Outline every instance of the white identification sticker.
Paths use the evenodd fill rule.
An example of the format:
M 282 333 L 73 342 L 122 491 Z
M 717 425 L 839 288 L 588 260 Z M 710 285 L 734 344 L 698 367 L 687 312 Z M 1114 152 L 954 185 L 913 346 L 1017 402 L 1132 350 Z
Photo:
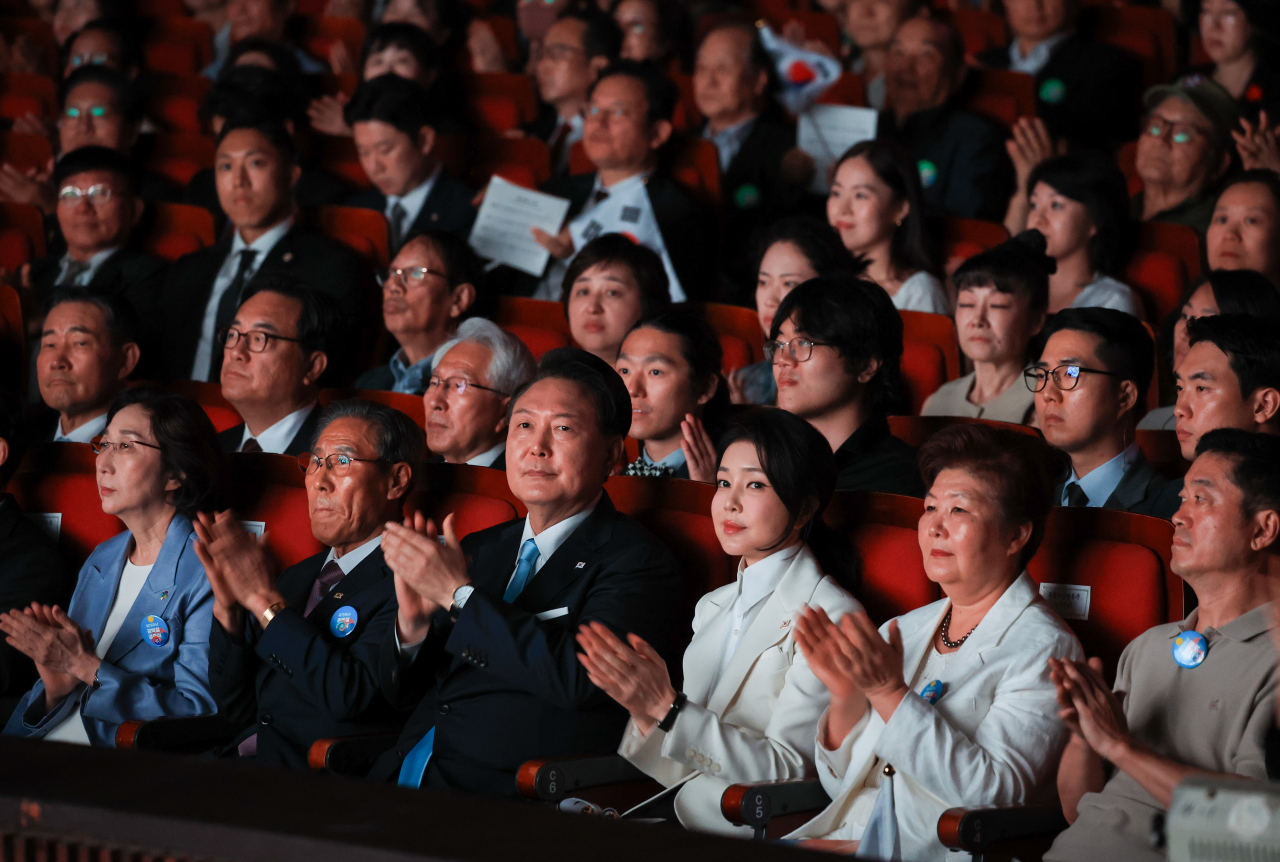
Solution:
M 62 515 L 61 513 L 29 513 L 28 518 L 44 531 L 54 542 L 58 541 L 60 534 Z
M 1088 620 L 1092 587 L 1077 585 L 1046 583 L 1040 585 L 1040 594 L 1064 620 Z
M 241 521 L 242 526 L 244 527 L 246 531 L 259 537 L 263 535 L 265 531 L 266 522 L 258 521 Z

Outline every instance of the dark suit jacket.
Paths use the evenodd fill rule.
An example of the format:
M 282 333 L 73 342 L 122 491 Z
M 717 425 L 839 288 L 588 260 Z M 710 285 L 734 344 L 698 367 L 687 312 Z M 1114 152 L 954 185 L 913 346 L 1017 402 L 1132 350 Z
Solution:
M 431 632 L 412 665 L 402 668 L 391 633 L 383 643 L 379 669 L 383 692 L 396 707 L 416 707 L 396 746 L 375 764 L 370 779 L 395 781 L 407 752 L 434 726 L 434 747 L 422 786 L 497 795 L 516 796 L 515 773 L 523 762 L 535 758 L 615 752 L 627 720 L 627 712 L 590 682 L 576 655 L 575 632 L 584 621 L 599 620 L 620 635 L 634 631 L 663 653 L 670 653 L 672 626 L 671 602 L 680 594 L 680 569 L 670 551 L 631 519 L 618 513 L 605 493 L 596 508 L 547 562 L 512 605 L 501 600 L 517 558 L 525 520 L 517 519 L 471 535 L 463 540 L 475 589 L 456 619 L 441 610 L 432 621 Z M 541 621 L 535 614 L 562 609 L 568 613 Z
M 380 299 L 371 265 L 349 249 L 304 227 L 295 225 L 272 249 L 245 288 L 246 292 L 258 277 L 267 272 L 286 273 L 312 288 L 335 296 L 341 302 L 343 323 L 334 340 L 340 347 L 330 359 L 330 368 L 350 368 L 353 354 L 367 349 L 380 306 Z M 183 256 L 171 265 L 162 293 L 160 318 L 163 325 L 164 376 L 168 379 L 188 378 L 191 374 L 203 319 L 218 272 L 231 250 L 232 240 L 228 238 L 209 248 Z
M 318 403 L 308 415 L 283 454 L 295 456 L 309 450 L 318 425 L 318 420 L 323 411 Z M 218 433 L 218 441 L 220 449 L 225 453 L 232 453 L 237 452 L 242 441 L 245 423 L 241 423 Z
M 279 576 L 277 587 L 289 605 L 263 630 L 248 615 L 238 644 L 215 618 L 210 630 L 209 681 L 220 714 L 245 728 L 225 751 L 231 751 L 248 736 L 257 733 L 257 762 L 308 769 L 308 751 L 315 739 L 399 729 L 400 719 L 378 691 L 377 658 L 380 646 L 393 629 L 397 610 L 392 574 L 379 547 L 335 585 L 306 618 L 301 614 L 328 552 L 320 553 L 291 567 Z M 331 631 L 331 620 L 336 611 L 349 605 L 358 613 L 355 630 L 340 638 Z
M 1142 76 L 1142 68 L 1137 59 L 1111 46 L 1095 42 L 1076 32 L 1054 47 L 1045 66 L 1035 77 L 1037 116 L 1043 119 L 1051 135 L 1068 140 L 1074 146 L 1111 151 L 1121 143 L 1132 139 L 1137 132 Z M 979 62 L 993 68 L 1006 69 L 1010 66 L 1009 48 L 992 48 L 978 55 Z
M 835 452 L 837 490 L 858 490 L 924 497 L 926 489 L 919 471 L 915 450 L 905 442 L 891 435 L 887 420 L 883 415 L 872 417 L 862 424 Z
M 1182 488 L 1182 480 L 1171 480 L 1156 471 L 1140 452 L 1115 489 L 1104 504 L 1103 508 L 1147 515 L 1170 520 L 1181 504 L 1179 494 Z M 1058 503 L 1062 497 L 1064 481 L 1055 488 L 1053 500 Z
M 75 585 L 75 571 L 67 565 L 53 541 L 23 514 L 12 497 L 6 494 L 0 494 L 0 613 L 27 607 L 34 601 L 67 607 Z M 6 720 L 23 695 L 31 688 L 38 676 L 32 661 L 0 638 L 0 714 Z
M 489 468 L 499 470 L 505 472 L 506 468 L 505 455 L 505 450 L 499 454 L 499 455 L 492 464 L 489 465 Z M 446 463 L 442 455 L 434 455 L 426 459 L 426 463 Z
M 411 233 L 434 229 L 443 230 L 466 239 L 469 235 L 477 210 L 470 204 L 476 193 L 462 183 L 442 171 L 437 177 L 417 217 L 404 233 L 407 238 Z M 385 212 L 386 197 L 373 186 L 349 199 L 346 205 Z M 389 252 L 393 258 L 400 249 L 392 248 Z

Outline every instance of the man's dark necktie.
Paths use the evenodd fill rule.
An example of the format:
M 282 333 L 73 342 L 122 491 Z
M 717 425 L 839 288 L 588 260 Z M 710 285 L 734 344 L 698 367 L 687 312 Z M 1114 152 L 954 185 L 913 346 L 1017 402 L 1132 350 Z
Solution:
M 75 285 L 78 278 L 90 268 L 90 264 L 73 258 L 68 258 L 65 267 L 65 271 L 56 286 L 61 287 L 71 286 Z
M 223 355 L 223 345 L 217 342 L 216 337 L 217 333 L 229 327 L 234 319 L 246 281 L 246 275 L 257 255 L 257 250 L 246 248 L 240 252 L 240 259 L 235 276 L 219 300 L 214 327 L 215 341 L 212 346 L 209 382 L 219 382 Z
M 1072 483 L 1066 487 L 1066 493 L 1069 507 L 1087 507 L 1089 503 L 1089 498 L 1078 483 Z
M 261 453 L 263 450 L 258 440 L 254 437 L 250 437 L 242 444 L 239 451 L 243 453 Z
M 550 164 L 553 173 L 558 173 L 561 160 L 565 145 L 571 130 L 571 126 L 567 121 L 560 124 L 554 135 L 549 143 L 550 157 Z
M 403 242 L 407 212 L 398 199 L 391 207 L 388 219 L 388 232 L 391 254 L 396 254 Z
M 593 201 L 597 205 L 609 197 L 609 192 L 604 189 L 595 191 Z
M 344 574 L 336 560 L 331 560 L 324 565 L 320 572 L 319 576 L 313 584 L 303 616 L 308 616 L 336 584 L 343 578 Z

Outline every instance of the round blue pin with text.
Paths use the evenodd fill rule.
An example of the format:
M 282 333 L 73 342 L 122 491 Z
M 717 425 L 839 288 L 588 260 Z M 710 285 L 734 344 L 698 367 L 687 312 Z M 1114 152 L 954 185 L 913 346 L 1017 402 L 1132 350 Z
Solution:
M 1189 630 L 1183 632 L 1174 638 L 1172 646 L 1172 654 L 1175 661 L 1181 668 L 1192 669 L 1203 663 L 1207 654 L 1207 642 L 1203 635 L 1198 632 Z
M 936 181 L 938 177 L 938 168 L 934 163 L 928 160 L 920 160 L 918 163 L 918 168 L 922 185 L 927 188 L 932 186 Z
M 161 617 L 154 615 L 147 615 L 143 620 L 140 627 L 142 639 L 156 647 L 162 647 L 167 644 L 170 634 L 167 624 Z
M 343 606 L 334 612 L 330 621 L 330 630 L 333 635 L 340 638 L 348 636 L 355 630 L 358 620 L 358 614 L 355 608 L 351 606 Z
M 944 683 L 939 680 L 933 680 L 925 686 L 920 693 L 920 697 L 933 706 L 942 696 L 944 692 Z

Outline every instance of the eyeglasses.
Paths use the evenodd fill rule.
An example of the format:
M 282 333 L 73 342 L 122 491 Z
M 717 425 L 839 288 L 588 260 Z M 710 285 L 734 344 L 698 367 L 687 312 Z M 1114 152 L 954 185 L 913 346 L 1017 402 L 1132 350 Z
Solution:
M 72 207 L 78 206 L 86 197 L 89 202 L 95 206 L 103 204 L 113 199 L 115 192 L 104 184 L 96 184 L 85 189 L 72 186 L 64 186 L 59 192 L 58 201 Z
M 102 436 L 97 436 L 90 441 L 90 445 L 95 454 L 100 455 L 113 449 L 124 454 L 132 454 L 138 451 L 134 446 L 141 446 L 154 449 L 161 450 L 160 446 L 155 445 L 136 440 L 115 442 L 109 441 Z
M 278 335 L 258 330 L 254 330 L 243 332 L 234 328 L 228 328 L 219 331 L 217 338 L 226 349 L 234 349 L 243 336 L 246 340 L 246 344 L 249 351 L 255 353 L 264 353 L 272 340 L 277 340 L 295 343 L 301 343 L 300 339 Z
M 348 474 L 353 464 L 358 463 L 386 463 L 380 459 L 362 459 L 343 454 L 335 453 L 327 455 L 323 460 L 310 453 L 300 453 L 297 457 L 298 466 L 304 475 L 310 475 L 316 472 L 322 464 L 335 475 L 341 477 Z
M 434 275 L 448 281 L 448 275 L 442 272 L 431 269 L 427 267 L 416 266 L 404 268 L 391 268 L 387 270 L 384 283 L 394 277 L 398 278 L 406 284 L 418 285 L 424 282 L 427 275 Z
M 797 337 L 785 342 L 771 340 L 765 343 L 764 348 L 766 358 L 772 365 L 776 360 L 776 356 L 785 346 L 788 350 L 791 357 L 795 362 L 803 362 L 811 359 L 813 347 L 818 346 L 830 346 L 823 343 Z
M 1043 368 L 1027 368 L 1023 373 L 1025 383 L 1028 389 L 1033 392 L 1039 392 L 1044 389 L 1050 376 L 1058 389 L 1065 391 L 1070 391 L 1076 388 L 1079 382 L 1079 378 L 1082 373 L 1088 373 L 1112 376 L 1122 376 L 1112 372 L 1088 368 L 1076 365 L 1062 365 L 1050 370 Z
M 630 118 L 635 114 L 632 110 L 622 106 L 616 106 L 609 108 L 605 108 L 598 105 L 591 105 L 586 108 L 586 116 L 598 118 L 606 117 L 612 120 L 622 120 Z
M 83 116 L 87 116 L 96 119 L 105 118 L 114 115 L 115 112 L 110 107 L 103 105 L 93 105 L 83 109 L 75 106 L 67 106 L 64 110 L 64 116 L 69 119 L 77 119 Z
M 87 65 L 104 65 L 110 62 L 111 58 L 109 54 L 99 53 L 82 53 L 71 56 L 69 62 L 72 67 L 77 68 Z
M 1157 114 L 1149 114 L 1146 121 L 1146 132 L 1150 137 L 1160 138 L 1169 134 L 1173 143 L 1182 145 L 1189 144 L 1199 138 L 1209 136 L 1208 131 L 1192 124 L 1170 120 Z
M 443 383 L 445 386 L 446 395 L 452 392 L 464 397 L 468 389 L 472 388 L 491 392 L 506 397 L 508 393 L 468 381 L 460 377 L 442 378 L 433 376 L 428 380 L 427 392 L 432 392 Z
M 578 54 L 586 55 L 584 49 L 574 46 L 562 43 L 554 43 L 552 44 L 544 44 L 542 51 L 542 56 L 546 59 L 552 62 L 560 62 L 569 59 Z

